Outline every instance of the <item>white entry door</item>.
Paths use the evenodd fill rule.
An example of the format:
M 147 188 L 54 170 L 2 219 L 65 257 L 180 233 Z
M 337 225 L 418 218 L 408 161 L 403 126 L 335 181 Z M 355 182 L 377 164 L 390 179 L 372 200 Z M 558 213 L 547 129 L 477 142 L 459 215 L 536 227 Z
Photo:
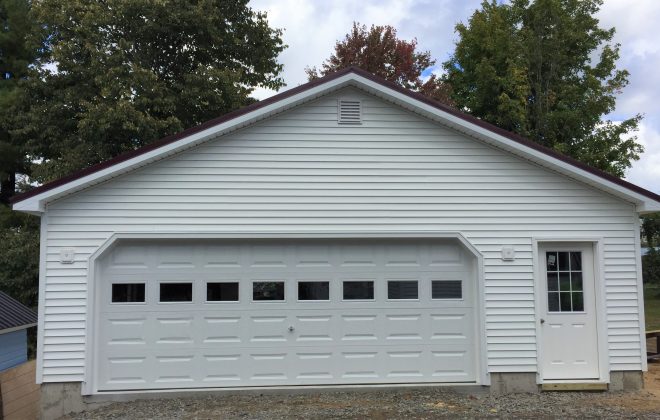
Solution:
M 541 313 L 541 335 L 542 357 L 541 366 L 543 380 L 599 379 L 598 356 L 598 344 L 594 268 L 593 244 L 568 244 L 546 243 L 539 247 L 542 298 Z

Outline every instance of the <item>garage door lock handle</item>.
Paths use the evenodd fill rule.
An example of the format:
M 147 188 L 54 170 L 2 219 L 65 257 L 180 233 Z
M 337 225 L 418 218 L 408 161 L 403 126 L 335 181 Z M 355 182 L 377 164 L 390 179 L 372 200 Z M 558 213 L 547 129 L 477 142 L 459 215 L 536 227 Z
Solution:
M 289 332 L 293 332 L 295 328 L 293 326 L 289 326 L 288 329 Z

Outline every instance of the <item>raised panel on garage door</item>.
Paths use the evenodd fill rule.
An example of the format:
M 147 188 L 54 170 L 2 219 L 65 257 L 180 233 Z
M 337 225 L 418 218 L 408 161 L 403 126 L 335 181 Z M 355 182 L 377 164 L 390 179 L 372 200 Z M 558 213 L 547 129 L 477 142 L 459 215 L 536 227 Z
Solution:
M 181 241 L 175 242 L 135 241 L 120 243 L 99 261 L 95 385 L 98 391 L 142 389 L 283 385 L 429 382 L 475 382 L 475 289 L 472 258 L 453 240 L 388 240 L 287 240 Z M 113 302 L 113 284 L 130 284 L 115 288 L 115 296 L 124 296 L 131 302 Z M 232 284 L 209 288 L 208 284 Z

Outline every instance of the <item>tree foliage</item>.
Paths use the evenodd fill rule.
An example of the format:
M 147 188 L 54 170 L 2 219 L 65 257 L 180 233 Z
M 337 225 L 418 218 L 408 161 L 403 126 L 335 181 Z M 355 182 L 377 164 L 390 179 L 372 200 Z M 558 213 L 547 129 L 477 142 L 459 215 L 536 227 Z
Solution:
M 277 89 L 283 85 L 277 56 L 284 48 L 280 31 L 269 27 L 265 14 L 253 11 L 244 0 L 225 1 L 221 0 L 119 0 L 110 2 L 86 0 L 44 0 L 34 3 L 36 17 L 48 29 L 50 56 L 39 62 L 28 84 L 22 111 L 14 124 L 15 134 L 25 141 L 33 158 L 42 159 L 31 175 L 39 182 L 48 181 L 149 143 L 159 138 L 192 126 L 237 108 L 251 101 L 249 96 L 256 86 Z
M 320 69 L 307 67 L 306 72 L 310 81 L 350 66 L 356 66 L 410 90 L 420 92 L 445 103 L 449 103 L 449 91 L 447 85 L 443 83 L 434 75 L 424 79 L 422 73 L 433 66 L 436 61 L 432 59 L 429 51 L 417 51 L 417 40 L 406 41 L 398 38 L 396 29 L 391 26 L 377 26 L 373 25 L 369 28 L 354 21 L 352 28 L 343 41 L 338 41 L 335 46 L 334 53 L 322 64 Z
M 26 173 L 29 167 L 29 163 L 24 144 L 10 132 L 10 122 L 16 112 L 15 105 L 17 98 L 21 93 L 20 81 L 26 78 L 30 67 L 42 51 L 42 32 L 31 16 L 29 2 L 25 0 L 0 0 L 0 203 L 7 205 L 9 199 L 15 192 L 17 174 Z
M 645 246 L 649 248 L 648 253 L 642 257 L 642 273 L 644 282 L 660 285 L 660 251 L 656 249 L 660 244 L 660 213 L 654 213 L 642 216 L 641 235 Z
M 37 308 L 39 261 L 39 218 L 31 215 L 15 213 L 7 205 L 0 205 L 0 223 L 2 227 L 0 231 L 0 242 L 4 248 L 0 255 L 0 289 L 27 306 Z
M 37 307 L 39 245 L 39 219 L 34 216 L 12 212 L 8 204 L 10 198 L 24 187 L 20 175 L 29 172 L 30 163 L 24 142 L 12 133 L 11 123 L 17 113 L 16 103 L 24 91 L 23 83 L 28 75 L 30 67 L 40 55 L 44 53 L 43 32 L 32 17 L 29 0 L 0 0 L 0 242 L 3 246 L 3 250 L 0 254 L 0 289 L 30 307 Z
M 654 249 L 650 249 L 648 253 L 642 257 L 642 274 L 644 283 L 651 284 L 660 285 L 660 251 Z
M 641 239 L 645 242 L 646 246 L 652 248 L 660 245 L 660 213 L 655 213 L 642 216 L 642 220 L 641 231 L 642 238 Z
M 252 101 L 249 95 L 257 85 L 275 89 L 283 85 L 277 57 L 284 47 L 279 30 L 270 28 L 264 14 L 255 12 L 247 6 L 247 0 L 222 1 L 218 0 L 118 0 L 110 2 L 87 0 L 56 1 L 0 0 L 0 160 L 2 203 L 0 207 L 0 240 L 4 246 L 0 259 L 0 288 L 30 306 L 36 306 L 38 285 L 39 221 L 37 217 L 12 212 L 6 202 L 15 193 L 31 188 L 34 183 L 49 181 L 219 115 Z
M 601 29 L 595 15 L 601 6 L 602 0 L 513 0 L 509 3 L 484 1 L 479 9 L 470 18 L 467 24 L 460 23 L 455 27 L 459 37 L 453 55 L 443 65 L 446 72 L 444 80 L 452 86 L 452 98 L 458 107 L 501 128 L 521 134 L 539 143 L 618 176 L 623 176 L 625 171 L 644 149 L 631 134 L 636 131 L 641 115 L 636 115 L 621 122 L 605 121 L 603 117 L 614 110 L 616 96 L 628 83 L 628 71 L 617 69 L 616 62 L 619 57 L 619 45 L 612 42 L 615 29 Z

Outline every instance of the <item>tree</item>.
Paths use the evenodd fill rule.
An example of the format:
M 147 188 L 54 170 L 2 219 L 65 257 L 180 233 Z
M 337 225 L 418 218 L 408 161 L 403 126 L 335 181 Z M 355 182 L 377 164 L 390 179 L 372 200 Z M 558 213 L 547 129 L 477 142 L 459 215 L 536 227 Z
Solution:
M 442 83 L 435 75 L 431 75 L 425 81 L 421 74 L 435 64 L 429 51 L 417 52 L 417 40 L 408 41 L 397 38 L 397 30 L 391 26 L 372 26 L 368 31 L 366 25 L 360 25 L 355 21 L 351 30 L 346 36 L 344 40 L 336 43 L 334 53 L 322 64 L 320 69 L 308 66 L 305 70 L 310 81 L 350 66 L 356 66 L 410 90 L 420 92 L 445 103 L 449 103 L 449 92 L 446 84 Z
M 30 65 L 34 63 L 41 51 L 42 43 L 40 38 L 41 32 L 39 26 L 35 23 L 30 14 L 30 3 L 26 0 L 0 0 L 0 203 L 7 205 L 10 197 L 15 193 L 17 174 L 27 172 L 29 163 L 23 144 L 10 133 L 9 122 L 15 112 L 14 106 L 21 90 L 20 81 L 27 77 Z
M 641 230 L 642 240 L 645 241 L 647 247 L 654 248 L 652 247 L 660 246 L 660 213 L 655 213 L 642 216 L 642 223 Z
M 120 0 L 109 2 L 83 0 L 61 1 L 0 0 L 0 105 L 0 172 L 2 176 L 2 198 L 4 203 L 15 193 L 31 188 L 34 183 L 45 182 L 143 145 L 163 136 L 191 126 L 252 101 L 249 95 L 257 85 L 276 89 L 283 85 L 276 57 L 284 47 L 280 31 L 269 27 L 265 15 L 251 10 L 246 1 Z M 0 240 L 7 248 L 0 255 L 0 288 L 30 306 L 36 305 L 38 285 L 39 223 L 37 217 L 13 212 L 6 205 L 0 205 Z
M 660 245 L 660 213 L 654 213 L 642 216 L 641 235 L 641 239 L 649 249 L 647 254 L 642 256 L 642 274 L 644 283 L 648 283 L 660 285 L 660 250 L 657 250 L 655 247 Z
M 643 282 L 646 284 L 651 284 L 660 285 L 660 251 L 654 249 L 650 249 L 648 253 L 642 257 L 642 272 Z
M 25 175 L 29 172 L 30 162 L 23 142 L 13 134 L 10 128 L 11 122 L 17 113 L 17 101 L 24 93 L 24 82 L 28 75 L 30 67 L 44 51 L 43 32 L 31 15 L 30 0 L 0 0 L 0 241 L 3 245 L 3 252 L 0 252 L 0 289 L 30 307 L 37 307 L 39 245 L 39 219 L 34 216 L 12 212 L 8 204 L 9 200 L 17 191 L 21 191 L 25 186 L 21 181 L 21 175 Z
M 22 108 L 13 124 L 14 133 L 26 142 L 32 158 L 41 160 L 32 173 L 34 181 L 45 182 L 134 149 L 237 108 L 251 101 L 249 94 L 258 86 L 276 89 L 283 86 L 277 56 L 284 48 L 280 31 L 269 27 L 265 14 L 256 12 L 247 6 L 247 0 L 224 1 L 220 0 L 119 0 L 111 2 L 83 0 L 43 0 L 34 4 L 37 19 L 48 29 L 50 56 L 39 61 L 27 86 Z
M 595 15 L 602 4 L 601 0 L 513 0 L 508 4 L 484 1 L 466 24 L 459 23 L 455 28 L 459 36 L 453 55 L 443 65 L 446 73 L 443 79 L 451 85 L 453 100 L 458 108 L 504 129 L 518 133 L 539 143 L 618 176 L 623 176 L 625 171 L 643 150 L 633 135 L 641 119 L 639 114 L 620 122 L 607 121 L 602 118 L 614 110 L 616 96 L 628 83 L 628 71 L 615 68 L 620 46 L 611 42 L 615 29 L 601 29 Z
M 3 226 L 0 230 L 0 241 L 3 245 L 3 250 L 0 254 L 0 289 L 27 306 L 35 308 L 37 304 L 39 261 L 39 218 L 31 215 L 21 214 L 12 211 L 8 206 L 2 205 L 0 209 L 0 222 Z

